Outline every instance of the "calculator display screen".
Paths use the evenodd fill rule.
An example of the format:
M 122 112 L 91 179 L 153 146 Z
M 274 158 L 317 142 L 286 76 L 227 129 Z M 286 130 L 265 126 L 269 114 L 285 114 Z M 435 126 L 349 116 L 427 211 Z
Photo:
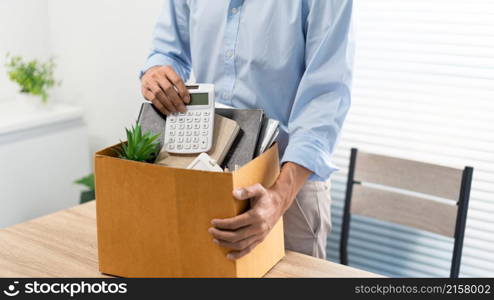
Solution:
M 190 96 L 190 103 L 187 105 L 208 105 L 208 93 L 191 93 Z

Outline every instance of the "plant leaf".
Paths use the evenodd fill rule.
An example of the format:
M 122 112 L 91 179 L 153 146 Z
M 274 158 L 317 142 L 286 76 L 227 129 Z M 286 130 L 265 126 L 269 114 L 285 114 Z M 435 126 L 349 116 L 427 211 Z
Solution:
M 142 132 L 142 128 L 137 121 L 130 129 L 125 128 L 127 137 L 127 143 L 123 144 L 119 153 L 119 157 L 131 160 L 139 161 L 144 162 L 151 161 L 158 152 L 159 142 L 157 142 L 158 137 L 159 139 L 160 134 L 153 135 L 151 132 Z
M 92 173 L 88 175 L 75 181 L 74 183 L 82 185 L 88 188 L 89 188 L 90 191 L 95 191 L 94 174 Z

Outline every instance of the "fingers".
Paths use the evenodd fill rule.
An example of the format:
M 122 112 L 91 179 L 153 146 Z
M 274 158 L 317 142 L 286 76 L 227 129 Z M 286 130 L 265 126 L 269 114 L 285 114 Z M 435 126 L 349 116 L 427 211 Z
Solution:
M 279 198 L 274 197 L 278 195 L 273 191 L 265 189 L 260 183 L 254 185 L 237 189 L 233 191 L 234 197 L 239 200 L 246 200 L 251 199 L 251 208 L 246 212 L 240 215 L 230 218 L 224 219 L 213 219 L 211 222 L 214 227 L 208 229 L 209 233 L 213 236 L 213 242 L 223 247 L 235 250 L 228 254 L 228 259 L 237 259 L 247 254 L 263 240 L 271 230 L 273 226 L 282 214 L 279 203 Z
M 257 240 L 252 243 L 244 249 L 239 251 L 233 251 L 227 254 L 227 258 L 231 260 L 236 260 L 246 255 L 252 251 L 262 240 L 263 239 L 258 239 L 260 240 Z
M 172 112 L 185 112 L 186 110 L 184 103 L 179 97 L 174 87 L 168 80 L 166 77 L 159 77 L 158 79 L 157 77 L 157 82 L 162 91 L 164 92 L 168 101 L 171 105 L 173 108 Z
M 151 101 L 154 106 L 160 111 L 166 115 L 169 115 L 171 112 L 163 106 L 159 100 L 155 99 L 154 99 Z
M 253 216 L 252 215 L 251 210 L 248 211 L 235 217 L 224 219 L 213 219 L 211 222 L 212 225 L 218 229 L 229 230 L 236 230 L 249 225 L 251 224 L 253 220 Z
M 236 230 L 242 227 L 252 224 L 258 217 L 255 213 L 255 211 L 250 210 L 235 217 L 224 219 L 214 219 L 210 222 L 213 226 L 219 229 L 232 230 Z M 234 190 L 233 193 L 234 197 L 239 200 L 248 200 L 248 199 L 262 196 L 266 191 L 264 187 L 260 184 L 256 184 L 251 186 Z
M 235 243 L 243 240 L 261 232 L 261 228 L 254 226 L 246 226 L 236 231 L 226 230 L 220 230 L 216 228 L 212 227 L 207 230 L 216 240 L 218 240 L 230 243 Z
M 179 75 L 175 73 L 175 71 L 171 68 L 167 69 L 169 70 L 165 74 L 168 79 L 174 86 L 178 92 L 178 94 L 183 101 L 184 103 L 189 104 L 190 102 L 190 96 L 188 90 Z
M 146 100 L 150 101 L 160 112 L 166 115 L 168 115 L 170 114 L 170 110 L 166 109 L 162 103 L 158 99 L 151 89 L 148 88 L 143 85 L 142 84 L 141 90 L 142 94 Z
M 179 75 L 175 72 L 171 66 L 159 66 L 148 69 L 141 79 L 141 91 L 145 99 L 150 101 L 163 113 L 167 114 L 179 112 L 185 112 L 186 108 L 184 103 L 190 103 L 190 96 L 186 87 Z
M 221 240 L 215 239 L 213 239 L 213 242 L 222 247 L 236 251 L 241 251 L 247 248 L 253 243 L 260 239 L 259 238 L 259 237 L 254 235 L 242 240 L 235 242 L 229 242 Z
M 233 196 L 238 200 L 247 200 L 251 198 L 253 198 L 257 196 L 262 196 L 266 191 L 264 187 L 260 184 L 256 184 L 254 185 L 242 188 L 235 189 L 233 192 Z
M 154 96 L 154 98 L 153 99 L 158 101 L 169 113 L 173 113 L 176 112 L 175 106 L 173 104 L 168 98 L 164 91 L 161 88 L 158 84 L 154 84 L 149 87 L 149 88 Z

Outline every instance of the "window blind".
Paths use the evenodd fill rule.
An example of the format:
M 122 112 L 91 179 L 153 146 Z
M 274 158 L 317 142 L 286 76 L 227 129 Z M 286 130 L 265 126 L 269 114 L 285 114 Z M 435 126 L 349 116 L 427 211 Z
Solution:
M 328 239 L 329 260 L 339 261 L 339 239 L 350 148 L 355 147 L 364 151 L 462 168 L 467 165 L 475 167 L 470 200 L 460 277 L 494 276 L 494 0 L 399 0 L 373 0 L 369 1 L 355 1 L 356 49 L 352 105 L 333 160 L 342 169 L 332 176 L 332 206 L 333 230 Z M 349 265 L 389 276 L 438 277 L 449 277 L 453 243 L 452 239 L 402 226 L 353 215 L 349 241 Z

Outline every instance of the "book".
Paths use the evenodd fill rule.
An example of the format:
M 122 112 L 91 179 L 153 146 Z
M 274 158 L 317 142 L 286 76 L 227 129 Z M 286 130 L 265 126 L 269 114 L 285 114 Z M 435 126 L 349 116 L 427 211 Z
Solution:
M 267 144 L 267 146 L 261 154 L 270 148 L 271 148 L 271 147 L 276 141 L 280 132 L 280 128 L 276 128 L 275 132 L 274 133 L 271 138 Z
M 158 110 L 150 103 L 142 103 L 140 111 L 138 118 L 138 122 L 140 125 L 143 133 L 150 132 L 154 135 L 159 134 L 160 135 L 157 141 L 159 142 L 159 148 L 163 147 L 164 143 L 165 128 L 166 120 L 166 116 L 164 115 Z
M 233 171 L 251 161 L 255 156 L 256 147 L 258 142 L 261 127 L 264 114 L 263 110 L 259 109 L 243 109 L 217 108 L 216 113 L 222 116 L 236 121 L 240 127 L 240 132 L 223 163 L 225 165 L 232 171 Z
M 213 144 L 211 150 L 206 153 L 220 165 L 223 163 L 224 159 L 237 136 L 240 130 L 240 127 L 236 121 L 223 117 L 215 113 L 213 136 Z M 166 152 L 163 147 L 154 163 L 177 168 L 187 168 L 198 155 L 199 154 L 178 154 Z
M 262 124 L 261 131 L 259 136 L 259 140 L 257 144 L 255 154 L 255 158 L 261 154 L 269 148 L 276 138 L 279 132 L 279 121 L 271 119 L 266 116 L 264 116 Z

